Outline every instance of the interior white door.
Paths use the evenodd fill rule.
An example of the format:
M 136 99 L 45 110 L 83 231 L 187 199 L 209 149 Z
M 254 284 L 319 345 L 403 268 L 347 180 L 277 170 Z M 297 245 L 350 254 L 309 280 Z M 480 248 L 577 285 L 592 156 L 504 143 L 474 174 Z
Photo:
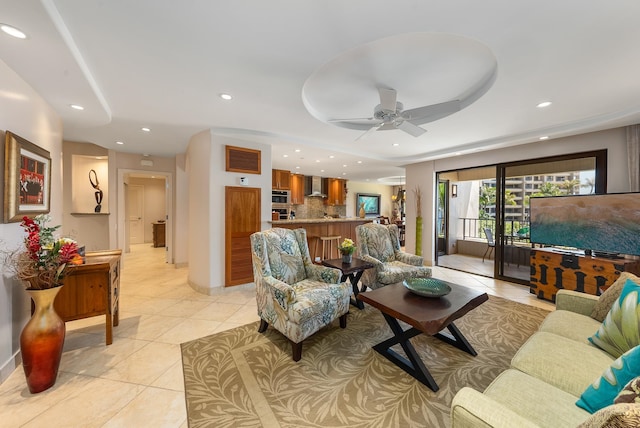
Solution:
M 128 202 L 130 244 L 139 244 L 144 243 L 144 220 L 143 216 L 144 210 L 144 186 L 140 185 L 129 185 Z

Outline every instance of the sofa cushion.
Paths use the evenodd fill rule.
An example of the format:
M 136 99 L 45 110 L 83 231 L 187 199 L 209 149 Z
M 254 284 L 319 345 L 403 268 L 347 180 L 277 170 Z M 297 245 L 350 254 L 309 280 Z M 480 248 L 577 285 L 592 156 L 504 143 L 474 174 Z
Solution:
M 573 340 L 589 344 L 588 338 L 594 334 L 602 324 L 594 319 L 585 315 L 582 315 L 575 312 L 564 310 L 557 310 L 550 313 L 543 321 L 538 330 L 556 334 Z
M 614 357 L 618 357 L 630 349 L 640 344 L 640 286 L 629 278 L 625 283 L 618 299 L 613 305 L 607 316 L 596 333 L 589 339 L 593 344 L 606 351 Z
M 559 388 L 577 397 L 597 378 L 610 366 L 615 359 L 605 352 L 589 344 L 571 340 L 559 335 L 547 332 L 537 332 L 529 338 L 512 359 L 510 366 Z
M 576 396 L 570 394 L 542 381 L 517 370 L 509 369 L 500 374 L 485 390 L 484 394 L 527 419 L 542 427 L 561 426 L 573 427 L 582 422 L 591 415 L 575 405 Z
M 609 406 L 595 413 L 588 419 L 576 428 L 623 428 L 636 427 L 640 426 L 640 404 L 635 404 L 624 403 Z
M 640 375 L 640 345 L 627 352 L 617 359 L 585 390 L 576 404 L 591 413 L 593 413 L 607 406 L 612 405 L 619 392 L 634 378 Z
M 622 272 L 616 281 L 603 293 L 595 304 L 590 316 L 600 322 L 603 322 L 613 305 L 620 295 L 623 287 L 627 280 L 629 279 L 638 284 L 640 284 L 640 278 L 629 272 Z

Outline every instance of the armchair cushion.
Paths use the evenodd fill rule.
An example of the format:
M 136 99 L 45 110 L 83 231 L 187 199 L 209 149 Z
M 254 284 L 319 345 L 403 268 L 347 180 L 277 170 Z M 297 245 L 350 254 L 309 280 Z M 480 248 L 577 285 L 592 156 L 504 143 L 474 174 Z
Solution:
M 356 227 L 356 231 L 358 254 L 360 258 L 373 264 L 374 268 L 366 270 L 362 277 L 362 283 L 371 288 L 376 288 L 400 282 L 406 279 L 431 276 L 431 269 L 423 264 L 423 257 L 401 251 L 399 243 L 399 235 L 397 225 L 384 225 L 373 223 L 367 223 Z

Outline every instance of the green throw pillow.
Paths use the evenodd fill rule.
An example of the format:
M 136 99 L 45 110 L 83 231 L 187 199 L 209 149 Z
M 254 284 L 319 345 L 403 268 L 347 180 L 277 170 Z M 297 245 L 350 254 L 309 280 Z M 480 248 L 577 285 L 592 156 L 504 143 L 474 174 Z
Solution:
M 597 332 L 589 339 L 590 342 L 602 349 L 614 357 L 618 357 L 630 349 L 640 344 L 640 286 L 629 278 L 625 283 L 618 299 L 613 305 Z
M 640 374 L 640 346 L 636 346 L 613 362 L 611 366 L 605 370 L 601 377 L 599 378 L 585 390 L 576 404 L 591 413 L 593 413 L 607 406 L 614 404 L 614 401 L 619 393 L 629 382 Z

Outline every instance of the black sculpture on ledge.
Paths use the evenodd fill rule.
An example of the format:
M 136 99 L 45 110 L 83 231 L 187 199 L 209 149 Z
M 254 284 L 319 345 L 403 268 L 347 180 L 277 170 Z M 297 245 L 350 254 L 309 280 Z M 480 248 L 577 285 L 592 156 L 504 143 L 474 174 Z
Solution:
M 96 190 L 94 193 L 97 204 L 94 210 L 95 213 L 100 213 L 101 209 L 101 204 L 103 197 L 103 191 L 99 187 L 99 182 L 97 176 L 96 170 L 91 169 L 89 172 L 89 179 L 92 186 Z M 93 182 L 95 178 L 95 183 Z M 92 176 L 93 173 L 93 178 Z

